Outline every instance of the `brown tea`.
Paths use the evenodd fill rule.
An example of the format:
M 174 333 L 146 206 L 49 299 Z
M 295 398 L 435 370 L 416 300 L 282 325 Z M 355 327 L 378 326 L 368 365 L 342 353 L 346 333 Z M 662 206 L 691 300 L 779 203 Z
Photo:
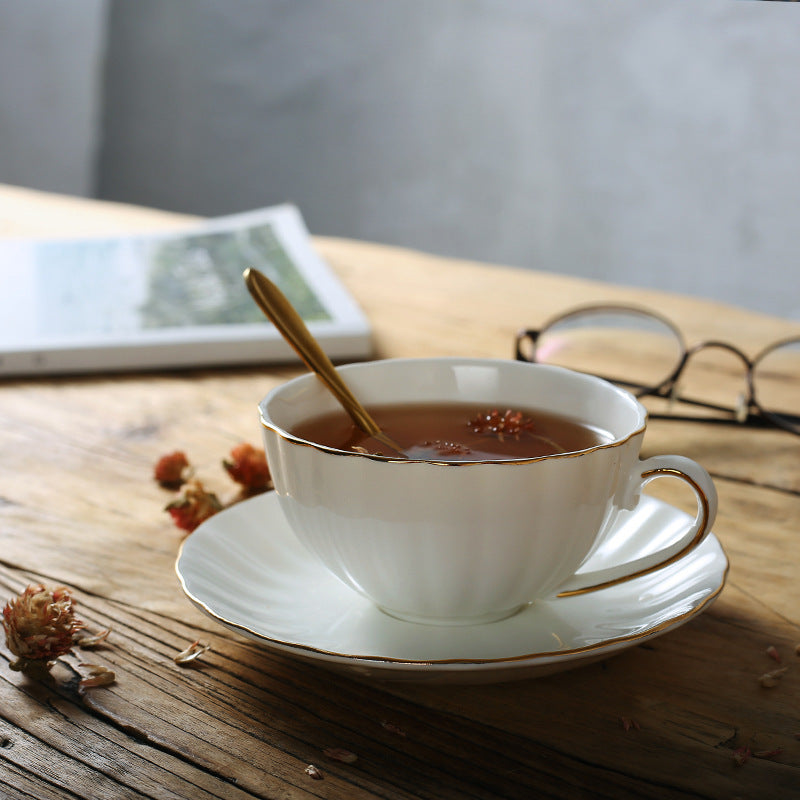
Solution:
M 482 408 L 463 403 L 403 403 L 369 408 L 370 413 L 380 428 L 402 447 L 407 457 L 418 460 L 451 461 L 473 461 L 523 459 L 588 449 L 609 441 L 611 437 L 607 432 L 550 412 L 538 410 L 502 410 Z M 348 416 L 342 410 L 318 416 L 295 427 L 291 433 L 305 440 L 342 450 L 352 450 L 374 454 L 385 454 L 382 445 L 356 428 Z

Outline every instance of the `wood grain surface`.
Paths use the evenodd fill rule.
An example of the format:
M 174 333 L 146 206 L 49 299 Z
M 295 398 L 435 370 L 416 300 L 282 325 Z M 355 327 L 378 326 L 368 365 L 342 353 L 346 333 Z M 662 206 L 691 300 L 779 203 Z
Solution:
M 153 465 L 163 453 L 183 448 L 206 483 L 228 501 L 237 494 L 220 462 L 239 441 L 260 442 L 256 403 L 271 387 L 302 370 L 291 364 L 243 369 L 20 380 L 0 382 L 0 602 L 34 582 L 71 587 L 90 630 L 113 629 L 105 645 L 60 659 L 49 679 L 36 680 L 7 668 L 12 656 L 0 640 L 0 798 L 124 798 L 800 798 L 800 541 L 800 437 L 776 430 L 652 419 L 642 455 L 673 451 L 697 459 L 713 474 L 721 499 L 715 530 L 732 563 L 727 585 L 711 609 L 677 630 L 601 662 L 548 677 L 502 684 L 470 686 L 359 681 L 270 652 L 218 626 L 191 605 L 180 589 L 173 567 L 183 537 L 163 509 L 172 496 L 153 481 Z M 678 322 L 690 342 L 712 337 L 733 341 L 749 354 L 783 336 L 800 335 L 798 324 L 702 300 L 551 274 L 546 263 L 529 272 L 458 261 L 373 244 L 318 237 L 315 244 L 359 301 L 374 325 L 376 356 L 470 355 L 511 357 L 514 332 L 581 302 L 622 301 L 651 306 Z M 187 225 L 192 218 L 0 186 L 0 236 L 119 232 Z M 111 667 L 118 678 L 112 686 L 78 692 L 79 677 L 86 662 Z M 190 666 L 176 666 L 173 656 L 199 638 L 212 648 Z M 759 676 L 778 666 L 766 649 L 775 646 L 787 671 L 773 689 L 760 686 Z M 689 501 L 679 486 L 659 480 L 657 493 L 679 506 Z M 324 754 L 332 746 L 358 754 L 352 765 Z M 718 391 L 718 377 L 696 375 L 698 390 Z M 743 745 L 760 754 L 738 767 L 733 754 Z M 325 776 L 317 781 L 305 772 L 311 763 Z

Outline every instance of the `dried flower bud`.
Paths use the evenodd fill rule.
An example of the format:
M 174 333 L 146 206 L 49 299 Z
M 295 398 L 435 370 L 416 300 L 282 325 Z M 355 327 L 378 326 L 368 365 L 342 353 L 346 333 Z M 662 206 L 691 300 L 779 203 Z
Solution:
M 154 474 L 155 479 L 162 487 L 175 489 L 179 488 L 188 480 L 192 473 L 192 468 L 191 468 L 187 457 L 183 451 L 175 451 L 161 457 L 155 465 Z
M 15 670 L 49 668 L 54 660 L 71 650 L 74 635 L 86 625 L 74 616 L 74 601 L 68 589 L 62 586 L 51 591 L 39 584 L 28 586 L 18 597 L 8 601 L 3 611 L 2 625 L 5 631 L 7 647 L 18 660 L 9 665 Z
M 314 764 L 310 764 L 304 769 L 305 773 L 315 780 L 323 780 L 324 778 L 323 774 Z
M 179 665 L 187 664 L 192 662 L 210 649 L 210 645 L 199 641 L 195 641 L 173 658 L 174 662 Z
M 766 650 L 766 654 L 775 661 L 779 663 L 781 662 L 781 658 L 779 653 L 777 649 L 774 645 L 769 645 Z
M 350 764 L 357 762 L 357 755 L 351 751 L 341 748 L 327 748 L 323 750 L 323 754 L 331 759 Z
M 215 494 L 207 491 L 199 480 L 191 480 L 186 484 L 180 497 L 168 504 L 166 508 L 178 528 L 187 532 L 193 532 L 201 523 L 221 510 L 223 506 Z
M 234 481 L 242 486 L 245 491 L 252 493 L 263 492 L 271 486 L 271 478 L 264 450 L 258 449 L 247 443 L 241 443 L 232 449 L 228 459 L 223 460 L 223 466 Z

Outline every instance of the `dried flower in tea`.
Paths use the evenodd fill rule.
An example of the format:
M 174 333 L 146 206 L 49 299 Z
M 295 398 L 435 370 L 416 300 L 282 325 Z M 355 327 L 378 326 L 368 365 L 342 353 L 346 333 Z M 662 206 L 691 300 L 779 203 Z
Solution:
M 223 466 L 233 480 L 242 486 L 245 491 L 252 493 L 265 491 L 271 485 L 271 478 L 266 459 L 264 449 L 258 449 L 247 443 L 241 443 L 232 449 L 228 459 L 223 460 Z
M 534 424 L 532 420 L 523 416 L 522 412 L 509 409 L 502 413 L 495 409 L 482 412 L 469 422 L 468 426 L 472 432 L 480 434 L 496 434 L 501 441 L 506 436 L 519 436 L 521 432 L 533 430 Z
M 207 491 L 199 480 L 193 479 L 186 484 L 180 497 L 168 504 L 166 508 L 178 528 L 187 532 L 193 532 L 201 523 L 215 514 L 223 508 L 222 504 L 214 493 Z
M 436 454 L 441 456 L 468 455 L 473 451 L 467 446 L 457 442 L 444 441 L 440 440 L 422 442 L 422 447 L 432 448 Z
M 17 660 L 10 664 L 11 668 L 18 671 L 43 668 L 48 669 L 56 659 L 70 652 L 75 634 L 86 625 L 76 618 L 74 612 L 74 601 L 68 589 L 62 586 L 49 590 L 40 584 L 28 586 L 17 598 L 9 600 L 4 609 L 2 621 L 8 648 Z

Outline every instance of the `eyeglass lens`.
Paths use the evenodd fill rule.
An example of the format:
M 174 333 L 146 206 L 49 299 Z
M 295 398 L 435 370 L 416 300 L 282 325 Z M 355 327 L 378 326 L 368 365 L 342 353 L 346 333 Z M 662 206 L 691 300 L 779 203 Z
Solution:
M 664 321 L 645 312 L 622 310 L 591 309 L 573 312 L 558 318 L 541 331 L 536 341 L 534 353 L 530 348 L 525 354 L 530 360 L 562 366 L 575 370 L 603 376 L 624 386 L 634 393 L 660 385 L 673 373 L 682 358 L 684 347 L 680 334 Z
M 679 330 L 666 320 L 643 310 L 599 307 L 578 310 L 559 317 L 541 331 L 535 343 L 521 341 L 522 354 L 529 360 L 558 365 L 608 378 L 638 395 L 663 385 L 677 370 L 687 349 Z M 750 378 L 754 399 L 763 411 L 783 427 L 799 430 L 800 407 L 800 341 L 794 340 L 771 347 L 756 358 Z M 746 366 L 725 351 L 705 352 L 701 350 L 681 376 L 681 391 L 734 409 L 738 396 L 746 393 Z
M 776 418 L 779 423 L 800 433 L 800 340 L 793 340 L 770 348 L 757 357 L 752 372 L 752 384 L 755 401 L 769 417 Z

